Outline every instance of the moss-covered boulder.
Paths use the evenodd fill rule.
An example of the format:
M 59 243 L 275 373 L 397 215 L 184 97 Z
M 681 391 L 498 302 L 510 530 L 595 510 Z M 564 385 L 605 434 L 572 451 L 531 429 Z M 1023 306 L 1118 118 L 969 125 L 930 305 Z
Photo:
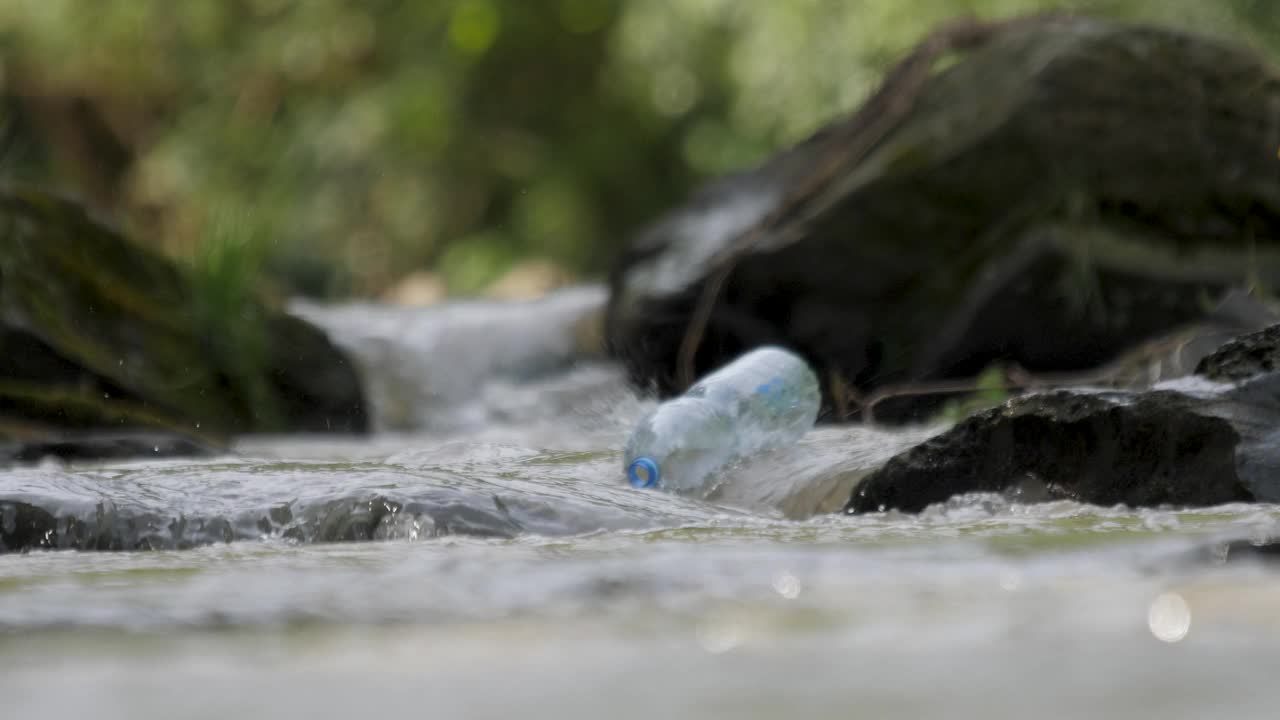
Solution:
M 248 296 L 229 306 L 178 267 L 93 218 L 71 201 L 29 189 L 0 190 L 0 438 L 12 443 L 47 443 L 63 436 L 83 437 L 85 431 L 169 433 L 191 438 L 202 446 L 218 446 L 226 436 L 260 432 L 363 432 L 368 425 L 356 371 L 320 331 L 296 318 L 273 311 Z M 124 446 L 113 441 L 114 454 Z
M 796 348 L 820 371 L 831 417 L 855 417 L 860 400 L 886 387 L 972 377 L 994 363 L 1008 363 L 1033 373 L 1084 370 L 1111 361 L 1128 348 L 1196 319 L 1231 287 L 1280 282 L 1280 186 L 1278 175 L 1280 77 L 1250 50 L 1175 30 L 1056 15 L 991 24 L 963 22 L 938 30 L 888 75 L 881 90 L 858 112 L 751 170 L 717 180 L 639 234 L 614 273 L 607 331 L 609 346 L 638 383 L 671 395 L 748 348 L 771 342 Z M 897 416 L 919 416 L 919 408 L 903 407 Z

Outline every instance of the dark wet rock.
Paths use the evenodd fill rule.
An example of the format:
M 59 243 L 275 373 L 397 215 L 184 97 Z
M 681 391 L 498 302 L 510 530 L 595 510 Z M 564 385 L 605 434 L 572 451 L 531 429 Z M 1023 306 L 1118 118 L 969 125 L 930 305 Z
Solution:
M 129 449 L 118 433 L 155 432 L 187 438 L 186 442 L 165 441 L 170 452 L 220 446 L 228 435 L 262 432 L 362 432 L 368 425 L 356 371 L 323 333 L 297 318 L 273 311 L 249 297 L 227 297 L 215 282 L 204 288 L 179 267 L 88 216 L 78 204 L 34 190 L 0 190 L 0 436 L 36 452 L 117 454 Z M 84 440 L 85 433 L 107 433 L 100 442 Z M 138 447 L 151 455 L 155 444 Z
M 186 435 L 154 432 L 117 432 L 43 434 L 39 438 L 22 442 L 0 441 L 0 461 L 29 463 L 51 458 L 65 461 L 106 460 L 143 457 L 163 458 L 208 456 L 218 453 L 222 449 L 203 444 Z
M 1140 392 L 1064 389 L 1019 397 L 968 418 L 948 430 L 899 455 L 868 476 L 854 492 L 845 510 L 853 514 L 892 509 L 915 512 L 956 495 L 974 492 L 1012 492 L 1025 485 L 1041 488 L 1046 498 L 1064 498 L 1100 505 L 1160 506 L 1205 506 L 1242 501 L 1280 502 L 1280 373 L 1255 374 L 1232 383 L 1214 380 L 1215 372 L 1244 376 L 1243 365 L 1232 365 L 1229 360 L 1240 357 L 1240 348 L 1259 348 L 1276 335 L 1273 327 L 1235 340 L 1200 364 L 1207 377 L 1197 375 Z
M 514 500 L 511 506 L 494 496 L 442 488 L 426 489 L 401 497 L 362 492 L 302 500 L 228 513 L 188 514 L 169 508 L 150 506 L 144 502 L 100 500 L 90 502 L 59 495 L 55 486 L 40 492 L 16 493 L 0 499 L 0 553 L 46 549 L 111 551 L 177 549 L 274 537 L 302 543 L 359 542 L 457 536 L 511 538 L 525 531 L 529 519 L 523 499 Z
M 1048 497 L 1105 505 L 1155 506 L 1162 505 L 1192 506 L 1251 500 L 1255 497 L 1238 472 L 1236 452 L 1242 438 L 1230 421 L 1214 415 L 1195 399 L 1176 392 L 1086 394 L 1073 391 L 1059 391 L 1016 398 L 1005 405 L 967 418 L 954 428 L 898 456 L 870 475 L 855 491 L 846 511 L 857 513 L 889 509 L 916 512 L 960 494 L 975 492 L 1004 492 L 1024 484 L 1042 487 Z
M 963 23 L 938 32 L 902 63 L 863 109 L 749 171 L 719 179 L 639 234 L 613 274 L 606 339 L 635 382 L 667 396 L 751 347 L 770 342 L 793 346 L 818 368 L 828 406 L 840 407 L 886 386 L 971 377 L 993 363 L 1013 364 L 1033 373 L 1079 371 L 1103 365 L 1137 344 L 1203 318 L 1207 305 L 1254 272 L 1271 282 L 1280 276 L 1274 245 L 1280 230 L 1280 185 L 1275 184 L 1274 127 L 1267 109 L 1280 103 L 1280 77 L 1249 50 L 1170 30 L 1058 16 L 995 26 Z M 878 419 L 911 418 L 928 409 L 913 399 Z M 961 50 L 958 61 L 938 73 L 927 69 L 947 50 Z
M 31 502 L 3 498 L 0 502 L 0 553 L 40 550 L 124 551 L 168 549 L 188 549 L 217 542 L 231 542 L 237 535 L 229 521 L 222 518 L 179 518 L 167 520 L 154 514 L 123 512 L 112 503 L 100 502 L 93 509 L 76 513 L 52 503 L 53 509 L 38 499 Z
M 0 553 L 16 551 L 45 546 L 56 532 L 57 522 L 53 515 L 45 509 L 27 503 L 8 501 L 0 501 Z
M 1238 381 L 1276 371 L 1280 366 L 1280 325 L 1274 325 L 1260 331 L 1241 336 L 1226 343 L 1198 363 L 1194 373 L 1212 380 L 1227 382 Z

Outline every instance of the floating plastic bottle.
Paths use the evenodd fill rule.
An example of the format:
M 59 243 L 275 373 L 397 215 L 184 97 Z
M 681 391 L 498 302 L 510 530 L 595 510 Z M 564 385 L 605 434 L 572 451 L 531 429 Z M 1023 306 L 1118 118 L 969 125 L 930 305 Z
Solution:
M 661 404 L 636 424 L 624 452 L 625 469 L 631 485 L 638 488 L 654 487 L 681 493 L 700 491 L 717 472 L 733 462 L 798 441 L 815 424 L 820 402 L 820 392 L 816 376 L 802 358 L 782 348 L 769 346 L 753 350 L 700 380 L 683 395 Z

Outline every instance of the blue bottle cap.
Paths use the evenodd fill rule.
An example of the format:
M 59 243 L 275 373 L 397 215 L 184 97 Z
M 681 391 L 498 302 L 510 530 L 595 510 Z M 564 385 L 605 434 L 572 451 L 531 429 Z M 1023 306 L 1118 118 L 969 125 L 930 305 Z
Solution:
M 656 487 L 660 479 L 660 472 L 658 464 L 648 457 L 639 457 L 628 466 L 628 476 L 631 486 L 638 488 Z

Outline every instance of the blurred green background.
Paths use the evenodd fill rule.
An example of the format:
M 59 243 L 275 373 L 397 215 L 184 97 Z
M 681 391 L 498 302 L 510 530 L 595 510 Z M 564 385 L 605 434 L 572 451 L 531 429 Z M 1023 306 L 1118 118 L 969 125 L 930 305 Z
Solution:
M 1151 20 L 1226 36 L 1273 55 L 1280 51 L 1280 3 L 1270 0 L 1106 0 L 1052 3 L 1035 0 L 210 0 L 0 0 L 1 180 L 39 183 L 77 196 L 141 240 L 215 277 L 250 282 L 278 296 L 379 296 L 413 273 L 451 295 L 489 292 L 508 269 L 533 260 L 551 264 L 565 280 L 599 278 L 635 229 L 711 175 L 748 166 L 860 104 L 890 64 L 938 23 L 964 13 L 992 19 L 1047 8 L 1083 10 L 1110 17 Z

